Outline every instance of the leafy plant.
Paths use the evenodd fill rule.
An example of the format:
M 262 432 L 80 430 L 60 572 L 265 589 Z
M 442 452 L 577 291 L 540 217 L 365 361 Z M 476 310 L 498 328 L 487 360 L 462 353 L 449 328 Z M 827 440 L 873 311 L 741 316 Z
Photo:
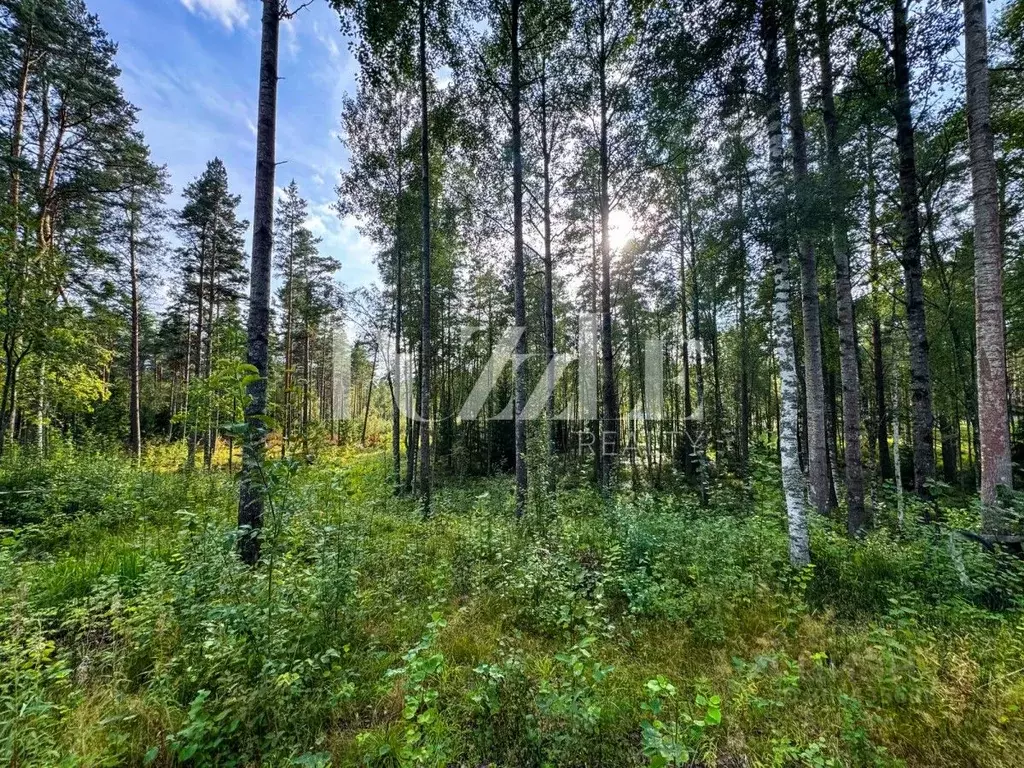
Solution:
M 705 696 L 699 693 L 694 700 L 700 714 L 694 718 L 677 706 L 677 688 L 663 676 L 659 676 L 645 683 L 648 698 L 640 705 L 645 718 L 641 722 L 643 751 L 653 768 L 686 765 L 699 746 L 707 728 L 718 726 L 722 721 L 721 701 L 718 696 Z

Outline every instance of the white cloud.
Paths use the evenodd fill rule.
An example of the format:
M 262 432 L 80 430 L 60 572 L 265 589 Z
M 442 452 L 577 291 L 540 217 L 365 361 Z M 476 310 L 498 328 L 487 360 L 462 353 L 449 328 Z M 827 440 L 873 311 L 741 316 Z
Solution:
M 303 226 L 321 239 L 320 249 L 321 253 L 335 257 L 341 265 L 336 277 L 349 288 L 372 285 L 377 280 L 377 272 L 374 262 L 374 256 L 377 251 L 376 246 L 362 234 L 359 219 L 351 216 L 340 218 L 332 200 L 326 199 L 310 204 L 308 217 Z
M 181 0 L 182 4 L 191 12 L 207 16 L 219 22 L 229 31 L 236 26 L 244 26 L 250 16 L 244 5 L 244 0 Z
M 341 51 L 335 38 L 330 34 L 323 32 L 318 22 L 314 22 L 313 27 L 314 33 L 318 40 L 326 49 L 331 60 L 336 61 L 341 58 Z
M 300 51 L 301 47 L 299 43 L 297 30 L 293 18 L 284 18 L 281 24 L 284 34 L 285 51 L 291 59 L 296 59 Z

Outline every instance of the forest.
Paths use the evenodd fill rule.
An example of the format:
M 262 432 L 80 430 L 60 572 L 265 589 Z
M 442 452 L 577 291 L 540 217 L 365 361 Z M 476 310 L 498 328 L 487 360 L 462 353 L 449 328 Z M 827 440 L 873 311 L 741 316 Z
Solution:
M 128 99 L 117 45 L 86 0 L 0 0 L 0 765 L 27 766 L 839 767 L 1021 766 L 1024 752 L 1024 494 L 1024 277 L 1024 0 L 179 0 L 184 9 L 234 8 L 258 72 L 251 132 L 234 138 L 254 160 L 255 177 L 236 178 L 219 156 L 179 189 L 142 130 L 147 115 Z M 356 76 L 336 120 L 333 215 L 356 226 L 377 270 L 371 284 L 344 283 L 356 252 L 330 246 L 312 225 L 311 190 L 289 176 L 290 131 L 279 131 L 279 98 L 313 83 L 280 74 L 282 48 L 314 11 L 327 14 Z

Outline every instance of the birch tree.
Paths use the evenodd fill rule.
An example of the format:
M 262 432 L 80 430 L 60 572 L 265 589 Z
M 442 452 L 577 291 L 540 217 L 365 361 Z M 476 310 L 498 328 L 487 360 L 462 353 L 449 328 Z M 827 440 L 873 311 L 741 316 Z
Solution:
M 967 117 L 968 121 L 974 221 L 975 275 L 975 309 L 977 346 L 978 408 L 981 460 L 981 497 L 984 507 L 983 526 L 988 533 L 999 533 L 1004 520 L 997 508 L 999 487 L 1012 488 L 1012 482 L 1006 384 L 1007 380 L 1003 299 L 1003 253 L 989 86 L 985 0 L 964 0 Z

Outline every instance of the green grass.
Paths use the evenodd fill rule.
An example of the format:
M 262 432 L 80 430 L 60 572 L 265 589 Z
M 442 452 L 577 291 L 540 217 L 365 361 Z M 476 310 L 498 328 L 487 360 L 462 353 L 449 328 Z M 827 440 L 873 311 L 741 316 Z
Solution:
M 415 501 L 391 496 L 383 455 L 332 454 L 313 466 L 273 465 L 275 491 L 262 566 L 250 572 L 234 556 L 235 485 L 224 473 L 185 475 L 172 470 L 179 458 L 162 452 L 140 469 L 117 457 L 62 453 L 43 463 L 23 458 L 0 468 L 0 487 L 46 489 L 4 506 L 0 552 L 0 765 L 313 765 L 616 766 L 681 764 L 735 766 L 1017 766 L 1024 748 L 1024 629 L 1020 562 L 990 556 L 932 526 L 896 531 L 886 496 L 877 527 L 861 542 L 849 542 L 830 521 L 815 520 L 812 533 L 814 566 L 803 574 L 789 571 L 777 478 L 760 466 L 751 490 L 723 480 L 706 509 L 688 492 L 627 491 L 610 503 L 585 487 L 536 500 L 522 523 L 512 517 L 510 485 L 504 479 L 440 485 L 434 519 L 422 522 Z M 971 508 L 950 497 L 943 502 L 948 518 L 970 523 Z

